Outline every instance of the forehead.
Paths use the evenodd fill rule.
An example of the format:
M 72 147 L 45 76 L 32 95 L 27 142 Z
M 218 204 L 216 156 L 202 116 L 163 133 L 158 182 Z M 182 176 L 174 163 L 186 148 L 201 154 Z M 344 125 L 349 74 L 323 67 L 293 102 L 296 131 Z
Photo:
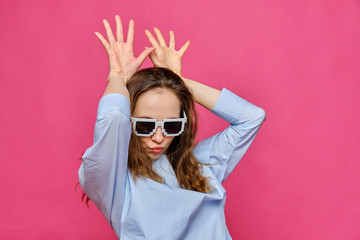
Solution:
M 138 97 L 132 116 L 140 118 L 143 117 L 150 118 L 154 118 L 160 120 L 167 118 L 175 118 L 180 117 L 180 102 L 178 98 L 173 91 L 167 88 L 156 88 L 147 91 L 143 93 Z

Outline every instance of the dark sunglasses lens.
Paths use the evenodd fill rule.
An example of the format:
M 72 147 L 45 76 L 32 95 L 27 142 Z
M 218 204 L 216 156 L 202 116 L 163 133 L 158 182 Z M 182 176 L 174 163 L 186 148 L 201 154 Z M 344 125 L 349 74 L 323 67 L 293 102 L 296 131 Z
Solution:
M 164 124 L 164 128 L 167 134 L 176 134 L 180 132 L 181 131 L 182 123 L 181 121 L 178 121 L 174 122 L 165 122 Z
M 136 128 L 135 128 L 137 133 L 140 134 L 150 134 L 153 130 L 155 127 L 155 123 L 153 122 L 143 122 L 140 121 L 136 122 Z

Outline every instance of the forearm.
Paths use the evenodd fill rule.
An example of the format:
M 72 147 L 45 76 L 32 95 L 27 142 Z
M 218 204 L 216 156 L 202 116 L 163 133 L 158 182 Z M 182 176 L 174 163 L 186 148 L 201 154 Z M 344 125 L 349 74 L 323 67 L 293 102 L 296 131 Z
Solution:
M 206 108 L 210 111 L 213 109 L 220 95 L 221 91 L 198 82 L 189 79 L 183 78 L 182 77 L 183 80 L 186 84 L 189 89 L 193 94 L 196 102 Z
M 229 122 L 230 124 L 224 131 L 202 141 L 197 145 L 194 151 L 195 155 L 201 162 L 213 165 L 212 167 L 213 171 L 220 182 L 223 182 L 230 174 L 249 148 L 265 118 L 265 113 L 263 109 L 245 100 L 224 88 L 212 112 L 219 117 Z
M 108 78 L 108 84 L 103 95 L 104 96 L 113 93 L 118 93 L 123 95 L 129 99 L 129 93 L 126 87 L 126 84 L 127 78 L 125 75 L 115 74 L 110 74 Z

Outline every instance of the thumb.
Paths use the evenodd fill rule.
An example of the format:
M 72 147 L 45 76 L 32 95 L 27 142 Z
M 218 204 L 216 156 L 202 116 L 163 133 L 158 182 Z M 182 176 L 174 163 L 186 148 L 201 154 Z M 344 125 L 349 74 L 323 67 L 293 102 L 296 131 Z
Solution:
M 140 63 L 144 62 L 144 61 L 148 55 L 156 49 L 152 47 L 145 47 L 144 51 L 139 55 L 137 59 Z
M 163 67 L 163 65 L 158 59 L 155 51 L 152 51 L 149 55 L 149 57 L 153 64 L 160 67 Z

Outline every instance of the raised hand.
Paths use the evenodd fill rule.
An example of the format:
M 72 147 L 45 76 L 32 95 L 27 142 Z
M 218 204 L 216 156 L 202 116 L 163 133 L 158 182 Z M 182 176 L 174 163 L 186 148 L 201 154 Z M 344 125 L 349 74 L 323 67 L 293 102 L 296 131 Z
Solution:
M 116 40 L 112 32 L 109 22 L 105 18 L 103 21 L 106 31 L 108 42 L 99 32 L 95 32 L 96 36 L 99 38 L 105 49 L 109 57 L 110 71 L 108 81 L 113 76 L 122 75 L 125 82 L 137 71 L 146 58 L 155 48 L 147 48 L 137 57 L 134 56 L 133 48 L 134 36 L 134 21 L 130 19 L 129 26 L 126 43 L 124 40 L 122 23 L 120 18 L 117 14 L 115 17 L 116 23 Z
M 162 34 L 159 29 L 155 28 L 154 27 L 154 31 L 156 35 L 158 40 L 157 41 L 149 30 L 144 30 L 150 42 L 155 49 L 155 51 L 151 52 L 149 56 L 154 65 L 161 67 L 165 67 L 170 69 L 181 77 L 181 60 L 183 55 L 186 51 L 190 45 L 190 41 L 188 41 L 181 47 L 179 51 L 175 51 L 175 38 L 173 30 L 169 32 L 170 36 L 169 46 L 167 46 Z

